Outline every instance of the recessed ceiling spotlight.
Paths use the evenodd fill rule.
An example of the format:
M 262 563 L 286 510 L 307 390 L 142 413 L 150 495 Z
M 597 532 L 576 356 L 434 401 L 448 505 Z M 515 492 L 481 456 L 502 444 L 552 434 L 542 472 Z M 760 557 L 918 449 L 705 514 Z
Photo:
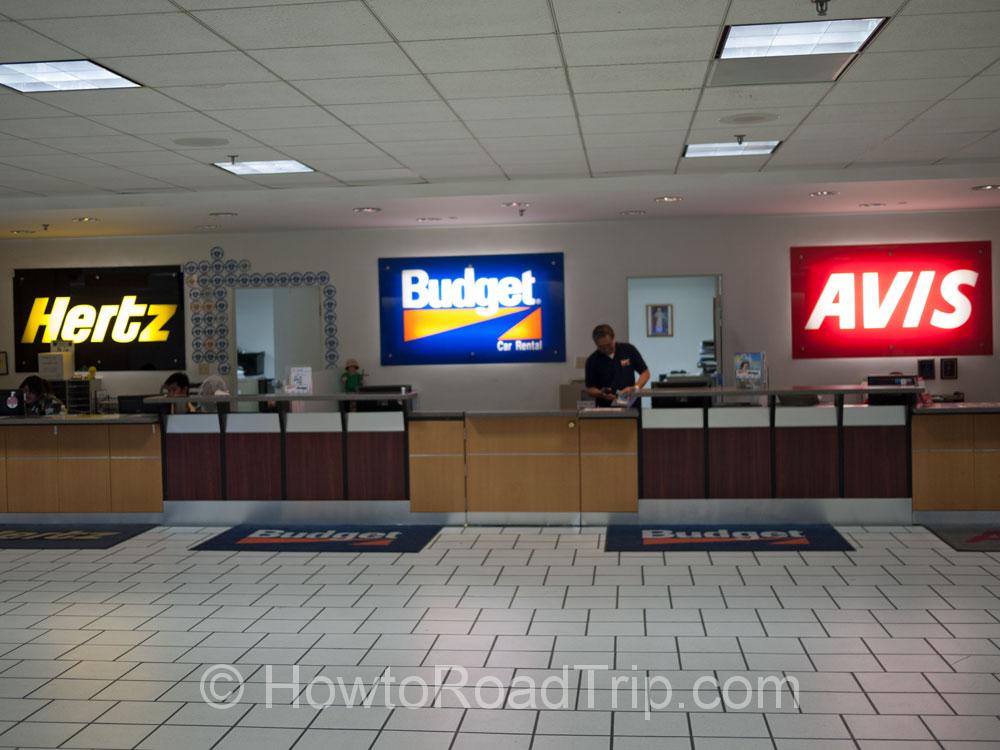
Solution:
M 418 217 L 415 221 L 423 223 L 428 222 L 435 222 L 443 220 L 439 217 Z
M 639 209 L 632 209 L 628 210 L 621 210 L 618 215 L 631 217 L 636 216 L 641 216 L 647 213 L 645 210 Z
M 669 195 L 665 196 L 661 196 L 654 199 L 656 203 L 676 203 L 681 201 L 684 199 L 680 196 Z
M 836 191 L 822 190 L 810 192 L 810 197 L 816 197 L 814 198 L 825 197 L 830 197 L 834 196 L 838 194 Z
M 241 162 L 232 160 L 224 162 L 215 162 L 214 166 L 237 175 L 249 175 L 253 176 L 262 175 L 305 173 L 314 172 L 312 168 L 296 160 L 248 161 Z
M 23 93 L 38 93 L 77 90 L 111 89 L 140 87 L 141 85 L 88 60 L 70 60 L 64 61 L 18 63 L 0 64 L 0 84 Z
M 75 217 L 71 220 L 76 223 L 92 223 L 101 221 L 101 219 L 96 217 L 86 216 L 82 216 L 80 217 Z
M 769 141 L 738 141 L 715 143 L 687 144 L 683 157 L 688 158 L 737 156 L 767 155 L 772 154 L 781 142 L 777 140 Z
M 19 236 L 35 234 L 37 230 L 23 229 L 19 229 L 13 230 L 11 232 L 12 235 Z
M 221 225 L 215 224 L 208 224 L 204 225 L 200 225 L 195 228 L 201 231 L 214 231 L 222 228 Z
M 1000 184 L 985 184 L 972 187 L 971 189 L 977 191 L 989 191 L 1000 190 Z
M 530 207 L 531 203 L 523 201 L 511 201 L 507 202 L 503 202 L 501 205 L 507 208 L 525 208 Z
M 230 217 L 236 217 L 239 215 L 238 212 L 224 211 L 218 211 L 216 212 L 210 212 L 208 215 L 215 218 Z
M 724 59 L 855 53 L 861 49 L 884 23 L 885 18 L 854 19 L 762 24 L 735 25 L 728 27 L 718 57 Z
M 882 202 L 867 202 L 865 203 L 859 203 L 859 207 L 865 208 L 884 207 L 886 204 Z
M 355 214 L 375 214 L 379 213 L 383 210 L 378 207 L 356 207 L 352 209 Z

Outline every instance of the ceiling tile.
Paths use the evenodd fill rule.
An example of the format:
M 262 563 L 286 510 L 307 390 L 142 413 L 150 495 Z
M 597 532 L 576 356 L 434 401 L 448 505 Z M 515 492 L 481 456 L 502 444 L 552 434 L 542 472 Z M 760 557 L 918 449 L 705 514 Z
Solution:
M 372 16 L 363 3 L 351 1 L 216 10 L 195 12 L 196 17 L 238 47 L 245 49 L 256 49 L 391 41 L 390 37 Z
M 32 97 L 42 102 L 50 102 L 67 111 L 84 116 L 99 115 L 136 114 L 187 111 L 186 106 L 150 89 L 137 89 L 136 88 L 89 91 L 71 91 L 33 94 Z
M 84 118 L 71 116 L 65 117 L 36 119 L 32 118 L 12 120 L 0 120 L 0 132 L 15 136 L 33 139 L 37 138 L 112 135 L 116 135 L 113 130 Z
M 329 79 L 291 82 L 295 87 L 320 104 L 355 104 L 401 102 L 428 100 L 438 100 L 439 96 L 423 77 L 418 75 L 406 75 L 404 76 L 385 76 Z
M 932 13 L 966 13 L 995 10 L 997 6 L 995 0 L 910 0 L 900 12 L 905 15 Z
M 34 97 L 18 93 L 0 96 L 0 119 L 7 119 L 33 117 L 52 117 L 67 116 L 68 113 Z
M 813 21 L 817 19 L 816 9 L 812 3 L 799 0 L 734 0 L 726 20 L 727 24 L 773 23 L 778 22 Z M 829 5 L 827 19 L 848 19 L 891 16 L 904 4 L 904 0 L 837 0 Z
M 409 157 L 428 157 L 462 155 L 480 155 L 484 153 L 482 147 L 472 138 L 467 137 L 458 139 L 444 140 L 392 142 L 390 141 L 380 142 L 380 147 L 398 158 Z
M 991 135 L 970 144 L 951 155 L 957 158 L 989 158 L 994 159 L 1000 157 L 1000 133 L 992 133 Z
M 368 4 L 395 37 L 401 41 L 519 35 L 552 32 L 553 28 L 547 0 L 505 0 L 499 3 L 494 0 L 368 0 Z
M 337 179 L 328 174 L 319 172 L 311 173 L 282 174 L 247 176 L 248 180 L 258 185 L 274 188 L 298 188 L 312 186 L 328 186 L 338 184 Z
M 417 70 L 396 44 L 387 43 L 262 50 L 251 52 L 253 57 L 285 79 L 298 81 L 316 79 L 417 74 Z
M 7 156 L 2 161 L 7 165 L 22 169 L 28 169 L 47 174 L 56 174 L 61 170 L 74 169 L 91 169 L 103 166 L 91 159 L 77 155 L 62 153 L 54 153 L 42 155 Z
M 404 43 L 403 47 L 424 73 L 437 73 L 555 67 L 562 63 L 554 35 L 412 42 Z
M 143 135 L 144 140 L 159 146 L 180 152 L 191 150 L 200 153 L 199 161 L 205 161 L 206 155 L 222 158 L 231 153 L 233 148 L 260 147 L 259 143 L 245 134 L 226 129 L 217 124 L 213 129 L 163 134 L 152 133 Z M 218 146 L 194 146 L 176 143 L 178 140 L 183 141 L 191 139 L 222 139 L 228 142 Z
M 936 78 L 930 79 L 838 83 L 824 101 L 824 105 L 853 104 L 879 104 L 900 101 L 919 101 L 930 102 L 946 97 L 965 82 L 966 78 Z
M 326 110 L 318 106 L 306 106 L 304 107 L 283 107 L 214 110 L 206 109 L 205 114 L 237 130 L 267 129 L 297 127 L 312 127 L 337 126 L 337 121 Z
M 468 120 L 545 117 L 572 117 L 574 113 L 570 95 L 541 95 L 531 96 L 450 100 L 451 104 L 461 118 Z
M 279 107 L 277 108 L 309 106 L 313 103 L 288 84 L 280 82 L 223 84 L 196 86 L 182 86 L 166 87 L 162 89 L 163 93 L 199 110 L 244 109 Z
M 808 122 L 819 123 L 848 123 L 890 121 L 897 122 L 901 124 L 924 111 L 927 107 L 927 102 L 887 102 L 877 106 L 862 104 L 822 104 L 814 109 Z
M 519 153 L 525 150 L 535 149 L 549 151 L 566 148 L 582 148 L 580 137 L 576 134 L 568 135 L 544 136 L 521 136 L 486 138 L 480 140 L 482 144 L 489 152 L 500 151 L 513 151 Z
M 929 117 L 918 117 L 904 127 L 902 132 L 935 132 L 942 133 L 988 131 L 1000 127 L 1000 118 L 994 116 L 985 116 L 953 118 Z
M 363 142 L 362 138 L 355 132 L 349 128 L 339 124 L 323 127 L 291 128 L 265 129 L 251 129 L 247 131 L 249 135 L 262 142 L 277 147 L 323 145 L 347 144 Z
M 337 172 L 333 175 L 338 179 L 349 184 L 373 184 L 389 182 L 394 183 L 400 182 L 405 183 L 422 182 L 420 176 L 410 170 L 403 168 L 398 169 L 343 171 Z
M 163 149 L 130 152 L 114 153 L 96 153 L 88 156 L 94 160 L 107 164 L 135 171 L 139 168 L 143 169 L 155 167 L 160 168 L 170 167 L 174 168 L 185 167 L 202 169 L 204 167 L 179 154 Z M 147 144 L 144 148 L 151 149 L 156 147 Z
M 925 112 L 923 116 L 930 119 L 942 119 L 987 117 L 996 118 L 996 127 L 1000 127 L 1000 97 L 990 99 L 949 99 L 936 104 Z
M 485 96 L 494 97 L 563 94 L 569 94 L 565 71 L 561 68 L 523 69 L 512 75 L 509 71 L 494 71 L 434 74 L 430 76 L 431 81 L 445 98 L 452 99 L 475 98 Z
M 656 147 L 670 144 L 685 143 L 686 130 L 678 130 L 676 131 L 654 131 L 643 133 L 588 133 L 584 137 L 588 150 L 596 148 L 638 147 Z
M 1000 95 L 1000 77 L 983 75 L 976 77 L 950 95 L 950 99 L 983 98 L 994 98 Z
M 171 0 L 178 5 L 186 9 L 195 11 L 200 10 L 253 7 L 260 6 L 294 5 L 300 4 L 305 0 Z M 328 0 L 333 3 L 340 0 Z M 318 0 L 322 2 L 327 0 Z
M 899 16 L 892 19 L 867 48 L 873 52 L 980 47 L 995 47 L 997 43 L 997 30 L 1000 26 L 1000 12 L 992 13 L 951 14 Z
M 793 138 L 813 139 L 836 138 L 856 136 L 861 137 L 884 138 L 897 131 L 905 123 L 898 121 L 852 121 L 830 122 L 815 122 L 810 118 L 801 125 L 794 134 Z
M 91 153 L 133 151 L 145 150 L 150 148 L 150 143 L 130 135 L 110 135 L 106 136 L 52 138 L 38 139 L 43 143 L 65 151 L 83 154 Z
M 215 121 L 201 114 L 193 112 L 174 112 L 172 113 L 140 114 L 133 114 L 102 116 L 95 116 L 91 118 L 104 125 L 129 134 L 140 135 L 155 133 L 179 133 L 202 129 L 210 129 L 218 125 Z
M 570 67 L 568 71 L 575 93 L 590 93 L 698 88 L 703 84 L 709 62 L 696 62 L 653 63 L 643 64 L 588 66 Z
M 496 164 L 492 163 L 481 165 L 437 164 L 414 170 L 422 177 L 427 180 L 437 182 L 442 181 L 466 179 L 506 179 L 503 172 Z
M 783 140 L 791 136 L 801 122 L 790 119 L 784 122 L 780 121 L 758 125 L 720 125 L 717 121 L 703 116 L 715 113 L 701 113 L 695 117 L 688 139 L 689 142 L 708 143 L 726 142 L 734 140 L 737 133 L 743 135 L 748 141 L 777 140 Z
M 13 19 L 31 19 L 96 16 L 164 12 L 174 12 L 178 9 L 168 0 L 31 0 L 27 3 L 23 0 L 0 0 L 0 11 Z
M 429 140 L 460 139 L 469 136 L 467 129 L 458 121 L 452 122 L 378 124 L 367 124 L 357 126 L 357 130 L 364 136 L 376 142 L 387 141 L 404 141 L 409 140 L 420 141 Z M 0 122 L 0 130 L 4 126 Z
M 748 172 L 759 171 L 768 160 L 769 156 L 739 156 L 737 157 L 722 157 L 681 159 L 677 170 L 677 174 L 688 173 L 703 173 Z
M 146 54 L 198 52 L 230 49 L 231 46 L 184 13 L 123 15 L 88 18 L 73 18 L 26 21 L 26 25 L 76 50 L 89 58 Z
M 411 102 L 375 104 L 336 105 L 327 108 L 335 115 L 349 125 L 368 124 L 418 123 L 455 122 L 455 115 L 443 101 L 427 101 L 425 102 Z
M 663 29 L 562 34 L 562 38 L 567 64 L 571 66 L 686 61 L 708 61 L 715 55 L 718 32 L 717 27 L 693 27 L 680 29 Z
M 584 116 L 580 118 L 581 128 L 585 134 L 596 133 L 602 133 L 657 132 L 667 130 L 684 130 L 689 126 L 691 119 L 691 113 L 675 112 L 667 113 L 620 115 L 602 115 Z
M 812 106 L 819 102 L 831 88 L 832 83 L 795 83 L 791 84 L 721 87 L 706 88 L 699 104 L 699 110 L 719 110 L 770 111 L 774 108 Z
M 327 161 L 347 159 L 374 158 L 380 158 L 385 155 L 381 150 L 367 142 L 347 144 L 306 145 L 288 147 L 281 149 L 294 158 L 310 161 Z
M 375 156 L 352 158 L 326 159 L 313 159 L 309 161 L 310 166 L 328 173 L 333 173 L 338 171 L 347 172 L 367 171 L 385 169 L 399 169 L 403 166 L 395 159 L 387 155 L 382 154 Z
M 467 120 L 466 124 L 470 131 L 478 138 L 500 137 L 518 135 L 558 135 L 573 134 L 578 132 L 578 125 L 575 117 L 537 117 L 527 118 Z
M 276 77 L 244 53 L 235 51 L 212 52 L 101 58 L 98 62 L 121 74 L 146 86 L 155 87 L 184 85 L 188 86 L 206 84 L 275 81 Z
M 840 82 L 895 80 L 918 79 L 973 75 L 1000 57 L 1000 46 L 996 47 L 942 50 L 926 49 L 918 51 L 888 52 L 880 53 L 865 51 L 850 65 L 841 78 Z
M 24 139 L 9 137 L 3 137 L 0 141 L 0 158 L 7 156 L 17 156 L 49 154 L 56 153 L 56 150 L 50 147 Z
M 533 163 L 522 166 L 504 167 L 505 171 L 511 179 L 535 177 L 588 177 L 589 173 L 585 165 L 578 166 L 572 165 L 556 166 Z
M 81 55 L 68 48 L 60 45 L 31 30 L 17 23 L 9 22 L 0 22 L 0 62 L 16 62 L 76 59 Z
M 700 91 L 695 89 L 686 90 L 616 93 L 576 94 L 576 100 L 580 115 L 623 114 L 670 112 L 692 112 L 697 104 Z
M 724 0 L 703 0 L 693 3 L 688 0 L 618 0 L 611 2 L 604 0 L 553 0 L 560 31 L 565 32 L 663 28 L 718 25 L 723 23 L 728 2 Z

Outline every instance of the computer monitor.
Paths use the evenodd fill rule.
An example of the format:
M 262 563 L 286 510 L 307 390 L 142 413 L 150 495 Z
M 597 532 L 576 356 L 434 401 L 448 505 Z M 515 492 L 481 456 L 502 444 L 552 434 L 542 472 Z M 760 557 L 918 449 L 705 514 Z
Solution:
M 893 406 L 911 406 L 916 404 L 917 396 L 913 393 L 868 393 L 868 405 Z M 888 374 L 886 375 L 871 375 L 867 377 L 867 385 L 872 386 L 917 386 L 917 375 Z
M 712 383 L 711 378 L 706 376 L 667 376 L 661 375 L 659 380 L 650 384 L 652 389 L 703 388 L 711 387 Z M 651 398 L 651 404 L 653 408 L 699 408 L 711 406 L 711 396 L 689 395 L 666 398 Z

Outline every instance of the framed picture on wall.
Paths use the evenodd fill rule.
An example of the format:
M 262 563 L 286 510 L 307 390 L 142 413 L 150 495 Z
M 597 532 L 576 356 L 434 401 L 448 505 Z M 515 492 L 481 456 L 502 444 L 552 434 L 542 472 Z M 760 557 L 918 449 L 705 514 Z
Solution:
M 0 375 L 8 375 L 8 366 L 7 351 L 0 351 Z
M 673 336 L 673 329 L 674 325 L 672 304 L 646 304 L 646 333 L 647 337 L 669 337 Z

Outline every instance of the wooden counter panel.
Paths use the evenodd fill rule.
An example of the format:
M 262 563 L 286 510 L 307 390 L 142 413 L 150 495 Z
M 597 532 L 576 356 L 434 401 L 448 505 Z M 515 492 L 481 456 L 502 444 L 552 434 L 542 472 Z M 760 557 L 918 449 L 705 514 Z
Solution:
M 7 428 L 8 436 L 6 443 L 8 458 L 57 458 L 58 452 L 57 430 L 55 426 L 20 426 Z
M 342 448 L 343 442 L 342 433 L 322 432 L 304 432 L 300 433 L 286 433 L 286 495 L 288 500 L 341 500 L 345 497 Z
M 705 494 L 705 454 L 703 429 L 643 429 L 643 485 L 642 498 L 703 498 Z
M 765 498 L 771 496 L 770 467 L 770 428 L 709 428 L 709 496 L 713 498 Z
M 461 420 L 414 420 L 409 423 L 408 430 L 409 452 L 411 456 L 415 454 L 421 455 L 440 454 L 464 455 L 465 449 L 465 423 Z
M 578 422 L 580 433 L 580 454 L 601 453 L 629 453 L 634 455 L 637 453 L 638 437 L 637 420 L 631 419 L 591 418 L 593 419 L 582 419 Z
M 776 496 L 782 498 L 831 498 L 840 496 L 838 473 L 838 440 L 836 427 L 790 427 L 775 429 Z
M 975 490 L 974 480 L 975 470 L 972 451 L 944 451 L 940 452 L 922 451 L 914 452 L 912 461 L 913 503 L 913 510 L 975 510 L 978 503 Z
M 169 433 L 165 436 L 166 472 L 165 500 L 215 500 L 222 499 L 221 457 L 221 436 L 217 433 L 204 434 L 196 433 Z
M 466 416 L 467 452 L 480 454 L 579 453 L 579 421 L 576 417 L 519 415 L 515 416 Z
M 7 460 L 7 510 L 12 513 L 59 513 L 59 461 L 54 458 Z M 19 427 L 12 429 L 23 430 L 32 428 Z M 42 430 L 52 430 L 46 427 Z
M 7 462 L 5 458 L 0 458 L 0 513 L 8 512 L 7 497 Z
M 974 414 L 923 415 L 917 414 L 912 419 L 912 446 L 914 450 L 941 449 L 967 449 L 972 447 L 974 438 Z
M 110 461 L 106 460 L 81 458 L 77 460 L 67 459 L 58 461 L 58 475 L 59 491 L 58 510 L 62 513 L 102 513 L 111 511 Z
M 397 500 L 406 498 L 405 475 L 405 432 L 357 432 L 347 434 L 346 452 L 347 500 Z
M 112 457 L 143 457 L 160 459 L 161 455 L 160 432 L 160 424 L 152 424 L 124 425 L 110 425 L 109 430 L 109 452 Z
M 107 459 L 109 455 L 109 429 L 107 425 L 58 425 L 57 443 L 60 458 L 68 458 Z
M 637 457 L 631 456 L 589 454 L 581 457 L 580 474 L 581 512 L 613 512 L 634 513 L 638 512 L 638 474 Z
M 977 414 L 972 416 L 973 420 L 974 442 L 976 450 L 988 449 L 1000 450 L 1000 414 Z
M 858 426 L 844 428 L 844 456 L 845 496 L 853 498 L 908 497 L 908 492 L 906 426 Z
M 993 450 L 975 451 L 973 458 L 975 502 L 977 510 L 1000 510 L 1000 451 Z
M 163 512 L 163 493 L 161 460 L 158 458 L 110 460 L 111 511 L 118 513 L 129 513 L 140 512 L 159 513 Z
M 409 462 L 409 492 L 411 512 L 437 512 L 460 513 L 466 511 L 466 465 L 464 455 L 440 456 L 433 455 L 415 456 L 411 454 Z
M 494 455 L 469 455 L 468 460 L 468 511 L 473 512 L 580 512 L 580 465 L 577 453 L 563 455 L 514 456 Z
M 280 500 L 282 496 L 281 479 L 281 437 L 279 433 L 232 433 L 225 435 L 227 500 Z

